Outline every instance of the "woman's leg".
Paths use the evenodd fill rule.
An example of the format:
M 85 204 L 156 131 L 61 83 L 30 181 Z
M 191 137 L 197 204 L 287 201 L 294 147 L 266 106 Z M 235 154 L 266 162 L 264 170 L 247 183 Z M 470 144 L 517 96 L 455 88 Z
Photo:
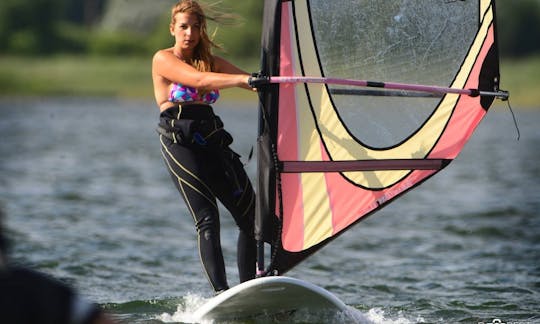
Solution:
M 237 260 L 240 282 L 243 282 L 255 278 L 256 262 L 256 242 L 254 238 L 255 195 L 250 181 L 241 162 L 236 154 L 231 151 L 226 150 L 221 157 L 222 161 L 219 173 L 214 174 L 214 177 L 222 179 L 213 188 L 218 198 L 228 210 L 231 214 L 240 230 L 238 238 L 237 251 Z
M 208 279 L 215 292 L 228 289 L 224 261 L 220 240 L 220 229 L 218 208 L 214 194 L 211 189 L 211 184 L 208 183 L 207 168 L 206 164 L 212 161 L 207 159 L 202 152 L 192 150 L 181 145 L 175 144 L 164 136 L 160 136 L 163 156 L 176 187 L 184 199 L 196 225 L 200 258 Z

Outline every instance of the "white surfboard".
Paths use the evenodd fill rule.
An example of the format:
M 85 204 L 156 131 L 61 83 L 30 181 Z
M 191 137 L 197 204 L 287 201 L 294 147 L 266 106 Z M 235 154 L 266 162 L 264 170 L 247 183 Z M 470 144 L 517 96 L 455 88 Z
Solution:
M 347 310 L 347 306 L 333 294 L 322 288 L 307 282 L 289 277 L 277 276 L 270 276 L 251 280 L 233 287 L 208 301 L 193 313 L 193 319 L 198 322 L 205 320 L 219 320 L 253 318 L 257 316 L 279 314 L 296 310 L 319 311 L 328 309 L 338 312 Z

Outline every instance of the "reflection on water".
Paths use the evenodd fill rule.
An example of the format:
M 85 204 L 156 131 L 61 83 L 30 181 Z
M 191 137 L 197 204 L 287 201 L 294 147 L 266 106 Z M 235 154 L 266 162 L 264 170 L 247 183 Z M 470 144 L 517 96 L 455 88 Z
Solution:
M 199 265 L 194 226 L 162 163 L 155 129 L 158 113 L 153 103 L 101 99 L 68 98 L 48 100 L 0 100 L 0 203 L 8 215 L 7 224 L 15 242 L 13 257 L 74 284 L 87 296 L 103 304 L 128 322 L 161 322 L 165 315 L 189 310 L 190 300 L 209 297 L 210 291 Z M 537 214 L 540 209 L 540 127 L 540 112 L 517 112 L 523 138 L 517 142 L 510 114 L 496 107 L 486 118 L 456 161 L 440 174 L 362 223 L 288 274 L 312 282 L 329 290 L 374 322 L 397 320 L 412 322 L 458 321 L 475 322 L 497 318 L 508 321 L 538 321 L 540 269 L 540 221 Z M 233 148 L 245 157 L 255 143 L 257 111 L 253 104 L 224 103 L 216 109 L 235 138 Z M 230 216 L 222 212 L 222 238 L 230 283 L 237 283 L 235 260 L 236 230 Z M 253 160 L 247 167 L 252 180 L 256 174 Z

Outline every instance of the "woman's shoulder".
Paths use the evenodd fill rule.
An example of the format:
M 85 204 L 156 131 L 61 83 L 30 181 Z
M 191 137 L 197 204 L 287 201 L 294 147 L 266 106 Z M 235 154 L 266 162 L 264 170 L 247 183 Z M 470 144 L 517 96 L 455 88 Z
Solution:
M 171 47 L 172 48 L 167 48 L 158 50 L 154 53 L 153 58 L 154 60 L 170 54 L 173 53 L 173 48 Z

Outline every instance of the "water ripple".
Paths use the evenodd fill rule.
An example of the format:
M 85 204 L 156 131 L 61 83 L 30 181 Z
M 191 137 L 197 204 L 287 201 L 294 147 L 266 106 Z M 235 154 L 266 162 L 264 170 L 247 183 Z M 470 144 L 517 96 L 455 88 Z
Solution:
M 208 283 L 201 272 L 193 221 L 170 180 L 160 156 L 156 134 L 157 110 L 149 103 L 105 99 L 60 98 L 49 100 L 0 100 L 0 206 L 7 214 L 8 233 L 13 240 L 12 258 L 58 277 L 80 289 L 87 297 L 98 302 L 120 319 L 130 323 L 161 323 L 186 318 L 193 309 L 211 295 Z M 490 113 L 459 157 L 445 170 L 343 235 L 293 270 L 290 275 L 323 286 L 351 306 L 359 323 L 475 323 L 499 318 L 508 322 L 540 322 L 540 217 L 540 167 L 536 162 L 540 157 L 540 112 L 522 112 L 520 127 L 525 135 L 518 143 L 513 137 L 511 122 L 506 114 Z M 235 137 L 234 149 L 245 156 L 255 142 L 257 109 L 224 107 L 220 111 L 222 118 Z M 237 230 L 229 214 L 220 208 L 222 215 L 222 238 L 230 284 L 238 282 L 235 260 Z M 246 168 L 253 179 L 256 165 L 253 161 Z M 35 127 L 35 117 L 39 118 L 41 127 Z

